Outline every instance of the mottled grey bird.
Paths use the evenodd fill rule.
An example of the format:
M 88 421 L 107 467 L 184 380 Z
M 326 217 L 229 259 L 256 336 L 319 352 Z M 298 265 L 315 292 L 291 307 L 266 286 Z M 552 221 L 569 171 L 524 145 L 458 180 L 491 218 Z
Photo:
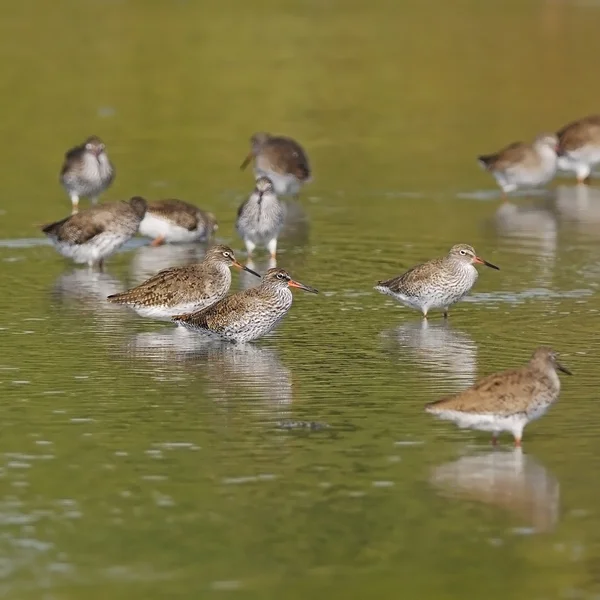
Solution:
M 380 281 L 374 289 L 384 294 L 390 295 L 403 304 L 421 311 L 426 319 L 429 310 L 442 308 L 446 318 L 449 307 L 463 298 L 472 288 L 478 277 L 478 272 L 473 263 L 483 264 L 499 271 L 499 268 L 477 256 L 472 246 L 465 244 L 459 244 L 452 247 L 446 257 L 432 260 L 414 267 L 402 275 L 385 281 Z
M 102 267 L 103 261 L 137 233 L 139 224 L 143 218 L 146 208 L 146 201 L 140 197 L 133 197 L 127 202 L 120 202 L 96 205 L 54 223 L 45 226 L 41 229 L 49 238 L 59 253 L 77 263 Z
M 97 200 L 98 196 L 110 186 L 115 176 L 115 170 L 107 155 L 104 143 L 96 136 L 91 136 L 82 144 L 72 148 L 66 152 L 64 162 L 60 174 L 60 181 L 67 192 L 72 202 L 72 209 L 73 213 L 77 212 L 80 197 L 88 197 L 94 204 Z
M 504 198 L 509 193 L 521 188 L 531 188 L 546 185 L 556 175 L 558 139 L 554 133 L 541 133 L 531 144 L 520 142 L 514 143 L 493 154 L 479 156 L 478 161 L 482 167 L 493 175 L 501 189 Z
M 172 320 L 188 329 L 230 341 L 241 343 L 251 341 L 263 336 L 273 330 L 289 310 L 292 304 L 292 294 L 289 288 L 294 287 L 313 293 L 319 292 L 315 289 L 293 280 L 285 270 L 274 268 L 267 271 L 258 287 L 252 288 L 227 297 L 208 308 L 194 313 L 175 316 Z
M 278 195 L 290 195 L 297 196 L 302 186 L 311 181 L 311 171 L 307 154 L 300 144 L 292 138 L 281 136 L 274 136 L 265 132 L 260 132 L 252 135 L 250 141 L 251 147 L 250 152 L 240 167 L 243 171 L 254 158 L 254 170 L 256 179 L 265 175 L 271 180 Z
M 274 191 L 272 183 L 267 177 L 260 177 L 256 182 L 256 188 L 250 196 L 239 208 L 236 223 L 236 228 L 245 245 L 250 257 L 258 244 L 265 245 L 269 251 L 271 258 L 275 258 L 279 234 L 285 222 L 286 208 L 283 202 L 279 200 Z
M 499 432 L 506 431 L 513 433 L 516 446 L 520 446 L 523 429 L 530 421 L 540 418 L 559 397 L 560 385 L 557 369 L 571 376 L 570 371 L 559 363 L 556 353 L 549 347 L 539 347 L 534 353 L 528 364 L 522 368 L 489 375 L 459 394 L 426 405 L 426 411 L 442 419 L 453 421 L 460 427 L 492 432 L 492 443 L 496 443 Z
M 180 243 L 202 241 L 207 241 L 218 228 L 218 224 L 214 215 L 186 202 L 176 199 L 166 199 L 148 203 L 146 214 L 140 225 L 139 231 L 141 235 L 152 238 L 151 246 L 157 246 L 166 243 Z
M 177 315 L 206 308 L 225 297 L 231 285 L 231 276 L 230 267 L 234 266 L 247 271 L 258 277 L 261 275 L 237 262 L 232 249 L 224 245 L 216 245 L 208 249 L 202 262 L 185 266 L 165 269 L 139 285 L 125 292 L 109 296 L 108 300 L 113 303 L 123 304 L 135 310 L 140 316 L 168 320 Z

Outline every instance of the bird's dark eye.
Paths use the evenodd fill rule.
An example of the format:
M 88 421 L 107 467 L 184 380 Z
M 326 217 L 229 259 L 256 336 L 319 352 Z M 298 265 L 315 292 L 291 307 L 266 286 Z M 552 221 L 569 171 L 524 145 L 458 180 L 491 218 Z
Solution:
M 281 273 L 278 273 L 277 276 L 278 279 L 282 280 L 286 279 L 286 278 L 285 274 Z
M 464 250 L 460 250 L 460 251 L 459 253 L 464 256 L 465 254 L 466 256 L 466 252 Z
M 231 258 L 231 254 L 230 253 L 226 251 L 227 252 L 223 252 L 223 256 L 226 258 Z

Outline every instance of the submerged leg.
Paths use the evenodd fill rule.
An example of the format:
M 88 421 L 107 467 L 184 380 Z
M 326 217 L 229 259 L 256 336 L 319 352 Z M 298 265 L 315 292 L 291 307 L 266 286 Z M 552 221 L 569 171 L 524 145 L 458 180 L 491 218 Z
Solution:
M 493 432 L 491 442 L 492 446 L 497 446 L 498 442 L 498 432 Z
M 448 319 L 448 312 L 449 308 L 448 307 L 444 307 L 443 311 L 443 315 L 444 319 Z
M 272 259 L 276 258 L 277 246 L 277 238 L 272 238 L 267 244 L 267 249 L 269 250 L 270 256 Z
M 72 204 L 72 214 L 76 214 L 78 211 L 79 200 L 79 196 L 76 194 L 71 194 L 70 197 Z
M 252 254 L 256 246 L 256 244 L 250 240 L 246 239 L 244 240 L 248 256 L 250 257 Z
M 165 239 L 163 236 L 159 236 L 152 241 L 150 245 L 154 247 L 156 247 L 164 244 L 165 243 Z

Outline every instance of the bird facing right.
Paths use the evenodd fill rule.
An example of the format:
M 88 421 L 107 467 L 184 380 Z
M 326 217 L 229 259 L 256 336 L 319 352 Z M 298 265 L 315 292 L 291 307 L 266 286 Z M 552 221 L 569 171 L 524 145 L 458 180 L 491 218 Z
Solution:
M 207 250 L 202 262 L 179 267 L 173 267 L 162 270 L 141 284 L 125 292 L 108 296 L 109 302 L 128 306 L 144 317 L 169 320 L 175 315 L 197 311 L 208 307 L 225 297 L 231 285 L 231 276 L 230 267 L 234 266 L 260 277 L 260 275 L 237 261 L 231 248 L 224 245 L 215 245 Z
M 242 171 L 254 158 L 254 166 L 255 178 L 267 177 L 271 180 L 278 195 L 289 195 L 298 196 L 300 190 L 303 185 L 311 181 L 311 171 L 307 154 L 300 144 L 292 138 L 281 136 L 274 136 L 265 132 L 254 133 L 250 140 L 251 148 L 249 153 L 241 165 Z
M 71 199 L 73 213 L 77 213 L 80 197 L 88 197 L 94 204 L 97 200 L 98 196 L 110 186 L 115 177 L 115 170 L 107 155 L 105 145 L 98 136 L 91 136 L 80 145 L 74 147 L 66 152 L 64 162 L 60 174 L 60 181 Z
M 429 261 L 414 267 L 402 275 L 385 281 L 380 281 L 374 289 L 380 292 L 391 296 L 406 306 L 420 310 L 426 319 L 430 309 L 442 309 L 445 319 L 448 315 L 449 307 L 459 301 L 471 290 L 478 278 L 478 271 L 473 264 L 482 264 L 494 269 L 499 270 L 497 266 L 477 256 L 473 247 L 466 244 L 458 244 L 453 246 L 445 257 Z
M 493 175 L 501 189 L 503 196 L 520 188 L 531 188 L 545 185 L 552 180 L 556 173 L 558 140 L 556 134 L 544 133 L 537 136 L 532 144 L 528 144 L 521 142 L 514 143 L 493 154 L 479 156 L 478 160 L 481 166 Z
M 283 202 L 279 200 L 274 190 L 271 180 L 266 177 L 261 177 L 256 180 L 256 186 L 254 191 L 250 196 L 239 208 L 236 223 L 236 228 L 245 245 L 249 256 L 251 256 L 255 248 L 259 244 L 265 245 L 269 251 L 272 259 L 276 257 L 278 237 L 284 224 L 286 213 L 286 208 Z
M 539 347 L 535 351 L 527 365 L 522 368 L 489 375 L 470 388 L 456 395 L 445 398 L 427 405 L 425 411 L 442 419 L 453 421 L 461 428 L 469 428 L 492 432 L 492 444 L 496 443 L 498 434 L 503 431 L 511 432 L 515 440 L 515 446 L 520 446 L 524 427 L 531 421 L 540 418 L 558 398 L 561 384 L 556 370 L 572 375 L 570 371 L 559 362 L 557 355 L 550 347 Z
M 297 288 L 316 294 L 317 290 L 292 279 L 284 269 L 272 268 L 267 271 L 261 281 L 260 285 L 229 296 L 206 309 L 194 313 L 175 316 L 172 320 L 190 330 L 233 342 L 242 343 L 254 340 L 265 335 L 275 328 L 291 307 L 293 298 L 289 287 Z

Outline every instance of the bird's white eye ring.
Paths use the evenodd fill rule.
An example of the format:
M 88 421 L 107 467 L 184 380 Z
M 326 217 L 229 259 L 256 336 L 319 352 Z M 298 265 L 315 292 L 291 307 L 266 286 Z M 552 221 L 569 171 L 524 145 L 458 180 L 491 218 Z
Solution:
M 460 251 L 459 253 L 464 256 L 465 254 L 466 256 L 466 252 L 464 250 L 460 250 Z

